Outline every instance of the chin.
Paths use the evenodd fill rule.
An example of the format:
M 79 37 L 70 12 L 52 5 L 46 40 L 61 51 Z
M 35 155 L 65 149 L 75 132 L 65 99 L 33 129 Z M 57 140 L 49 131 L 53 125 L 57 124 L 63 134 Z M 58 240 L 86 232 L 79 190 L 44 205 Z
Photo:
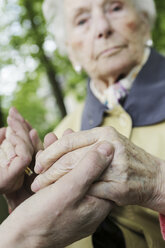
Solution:
M 136 62 L 134 61 L 129 61 L 131 60 L 120 58 L 122 59 L 117 59 L 112 61 L 112 59 L 110 62 L 106 61 L 103 63 L 103 61 L 99 67 L 100 74 L 102 74 L 102 76 L 111 76 L 115 74 L 128 73 L 130 72 L 128 71 L 132 71 L 131 70 L 136 64 Z

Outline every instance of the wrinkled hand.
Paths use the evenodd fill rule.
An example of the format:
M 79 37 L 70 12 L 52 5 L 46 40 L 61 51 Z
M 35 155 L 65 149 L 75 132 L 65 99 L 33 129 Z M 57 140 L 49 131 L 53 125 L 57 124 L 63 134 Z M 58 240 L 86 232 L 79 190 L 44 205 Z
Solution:
M 4 137 L 4 130 L 3 133 L 3 140 L 0 146 L 0 194 L 4 193 L 9 203 L 13 209 L 21 202 L 32 194 L 30 191 L 30 186 L 32 178 L 25 176 L 24 169 L 32 163 L 32 159 L 35 154 L 42 146 L 41 142 L 36 131 L 30 127 L 30 126 L 23 118 L 18 112 L 15 108 L 11 108 L 7 121 L 9 126 L 6 130 L 6 134 Z
M 39 174 L 35 179 L 31 186 L 32 190 L 35 192 L 53 183 L 73 169 L 85 155 L 86 153 L 91 147 L 84 147 L 68 153 L 64 155 L 60 158 L 49 168 L 43 173 Z M 46 149 L 50 144 L 49 142 L 51 136 L 52 138 L 52 140 L 51 145 L 53 142 L 53 133 L 50 133 L 46 135 L 44 139 L 44 148 Z M 63 137 L 74 132 L 70 129 L 66 129 L 63 135 Z M 40 151 L 37 156 L 37 158 L 40 156 L 43 151 Z M 56 136 L 56 141 L 58 140 Z
M 32 247 L 47 248 L 51 248 L 55 247 L 60 248 L 68 245 L 75 241 L 85 237 L 93 233 L 97 227 L 104 219 L 108 214 L 112 207 L 111 203 L 108 201 L 99 199 L 88 194 L 88 191 L 94 181 L 96 181 L 111 162 L 113 155 L 113 148 L 109 143 L 98 144 L 86 154 L 76 167 L 66 175 L 61 178 L 55 183 L 41 190 L 25 201 L 18 207 L 0 227 L 1 248 L 10 248 L 12 243 L 12 248 Z M 10 231 L 16 232 L 16 235 Z
M 83 156 L 84 149 L 87 150 L 94 144 L 104 140 L 110 142 L 113 146 L 115 151 L 113 161 L 101 178 L 99 182 L 95 184 L 90 193 L 101 198 L 114 201 L 118 205 L 136 204 L 158 210 L 159 202 L 159 198 L 160 198 L 165 186 L 162 188 L 163 183 L 162 174 L 162 162 L 158 158 L 154 157 L 132 143 L 126 138 L 110 127 L 101 127 L 86 131 L 70 134 L 57 141 L 40 154 L 37 159 L 35 169 L 38 173 L 45 171 L 43 175 L 39 175 L 36 184 L 40 186 L 45 184 L 44 178 L 44 174 L 47 175 L 45 180 L 50 181 L 47 179 L 57 179 L 57 175 L 61 169 L 66 164 L 65 170 L 63 170 L 63 174 L 71 168 L 78 164 L 73 161 L 79 158 L 77 155 L 80 152 Z M 69 164 L 66 162 L 72 160 Z M 53 166 L 51 170 L 51 166 Z

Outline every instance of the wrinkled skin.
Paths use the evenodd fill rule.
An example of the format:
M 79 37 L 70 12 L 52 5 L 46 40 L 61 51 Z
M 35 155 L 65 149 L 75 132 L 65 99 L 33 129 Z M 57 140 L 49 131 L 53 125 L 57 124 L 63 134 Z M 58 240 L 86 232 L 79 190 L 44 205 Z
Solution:
M 135 66 L 141 63 L 143 56 L 146 42 L 150 37 L 150 30 L 148 17 L 146 13 L 138 11 L 132 3 L 132 1 L 126 0 L 94 0 L 96 1 L 90 0 L 86 1 L 82 0 L 65 0 L 64 3 L 67 45 L 68 55 L 73 65 L 79 65 L 83 67 L 100 92 L 103 90 L 109 85 L 113 84 L 121 74 L 127 75 Z
M 36 178 L 35 183 L 38 187 L 38 189 L 43 187 L 48 184 L 53 183 L 53 177 L 55 181 L 77 165 L 81 156 L 82 158 L 85 152 L 96 143 L 105 140 L 109 142 L 113 145 L 115 151 L 113 160 L 109 167 L 89 193 L 101 198 L 114 201 L 116 204 L 121 206 L 129 204 L 135 204 L 148 207 L 160 211 L 164 211 L 161 203 L 164 193 L 163 179 L 162 177 L 164 168 L 163 163 L 165 162 L 149 154 L 129 141 L 129 140 L 110 127 L 101 127 L 86 131 L 70 134 L 60 139 L 53 144 L 40 154 L 37 158 L 35 169 L 37 173 L 42 171 L 45 172 L 41 174 Z

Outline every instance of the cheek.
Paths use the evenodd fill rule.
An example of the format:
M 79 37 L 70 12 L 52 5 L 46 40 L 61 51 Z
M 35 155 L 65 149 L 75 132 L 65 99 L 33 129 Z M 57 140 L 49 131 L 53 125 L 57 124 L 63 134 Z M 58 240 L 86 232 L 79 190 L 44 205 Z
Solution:
M 79 41 L 74 39 L 74 37 L 70 43 L 70 45 L 72 48 L 73 53 L 76 60 L 80 60 L 82 59 L 83 49 L 84 51 L 84 46 L 83 42 L 79 40 Z
M 84 38 L 83 36 L 83 39 L 79 40 L 72 39 L 72 44 L 71 42 L 72 49 L 74 52 L 78 60 L 82 62 L 80 63 L 87 63 L 87 61 L 91 59 L 91 55 L 92 51 L 91 47 L 89 46 L 90 42 L 89 41 L 87 42 L 83 40 Z
M 83 42 L 81 41 L 74 41 L 73 39 L 72 44 L 73 49 L 79 50 L 83 49 Z
M 134 20 L 130 20 L 128 21 L 124 23 L 123 23 L 121 31 L 123 36 L 127 41 L 133 43 L 131 42 L 135 43 L 140 42 L 141 44 L 142 37 L 143 37 L 141 29 L 141 27 L 140 23 Z
M 135 21 L 130 21 L 126 23 L 126 28 L 132 32 L 136 31 L 138 25 L 137 24 Z

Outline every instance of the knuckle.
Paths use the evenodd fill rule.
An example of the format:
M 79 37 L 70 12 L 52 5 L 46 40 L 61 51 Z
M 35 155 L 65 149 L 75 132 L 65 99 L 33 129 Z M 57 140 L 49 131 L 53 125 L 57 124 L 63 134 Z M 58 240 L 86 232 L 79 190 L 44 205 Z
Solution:
M 59 163 L 63 165 L 64 164 L 65 166 L 65 164 L 70 162 L 72 159 L 72 154 L 70 153 L 66 153 L 68 154 L 64 154 L 59 160 Z
M 96 165 L 99 164 L 100 160 L 100 156 L 99 156 L 98 152 L 93 150 L 94 151 L 91 151 L 88 153 L 87 160 L 88 163 L 91 163 Z
M 65 136 L 65 137 L 62 142 L 62 146 L 64 150 L 64 151 L 68 151 L 71 150 L 73 145 L 71 140 L 70 137 L 71 136 Z
M 115 199 L 117 203 L 118 206 L 124 206 L 126 203 L 126 199 L 130 198 L 129 197 L 129 188 L 126 184 L 122 184 L 120 188 L 116 193 L 115 195 Z
M 117 136 L 117 132 L 116 131 L 113 127 L 109 126 L 105 127 L 103 127 L 103 131 L 104 135 L 106 138 L 110 135 L 110 136 L 115 137 Z
M 56 168 L 52 167 L 52 168 L 48 170 L 45 174 L 45 177 L 43 174 L 43 179 L 41 180 L 45 180 L 46 183 L 53 183 L 59 179 L 59 178 L 63 176 L 67 173 L 69 169 L 67 171 L 67 167 L 66 169 L 61 167 Z
M 54 182 L 54 181 L 56 177 L 56 173 L 57 175 L 56 170 L 52 170 L 48 172 L 47 172 L 45 176 L 42 177 L 42 180 L 44 183 L 48 182 L 46 183 L 50 183 Z
M 46 152 L 46 151 L 47 150 L 43 151 L 40 153 L 39 154 L 36 159 L 36 163 L 40 164 L 43 168 L 48 168 L 50 164 L 51 165 L 52 165 L 54 161 L 54 159 L 52 155 Z

